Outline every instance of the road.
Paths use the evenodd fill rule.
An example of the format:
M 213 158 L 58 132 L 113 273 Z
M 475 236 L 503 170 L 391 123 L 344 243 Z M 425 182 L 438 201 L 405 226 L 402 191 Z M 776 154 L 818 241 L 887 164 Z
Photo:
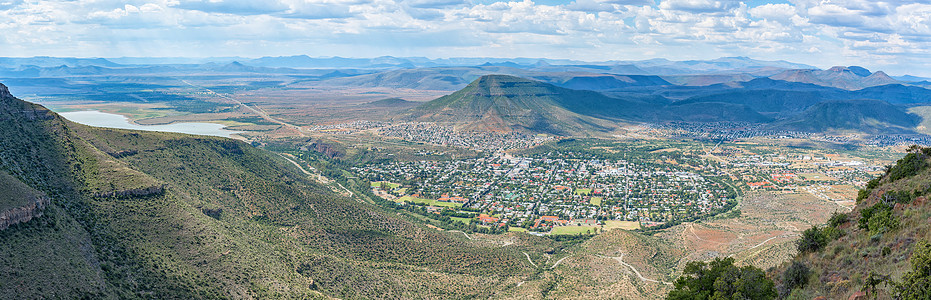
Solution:
M 569 256 L 564 257 L 559 260 L 551 267 L 549 268 L 551 269 L 555 269 L 561 262 L 567 258 L 571 257 L 571 255 Z
M 349 198 L 353 198 L 354 193 L 346 188 L 341 184 L 332 180 L 330 180 L 323 176 L 318 174 L 311 173 L 306 170 L 299 164 L 295 161 L 285 155 L 285 154 L 277 153 L 282 157 L 293 164 L 298 168 L 305 174 L 311 176 L 317 176 L 320 178 L 334 183 L 346 192 Z M 354 199 L 360 203 L 363 202 L 359 199 Z
M 193 87 L 205 90 L 210 94 L 215 96 L 229 101 L 233 103 L 243 107 L 254 113 L 267 121 L 274 123 L 279 124 L 286 127 L 294 129 L 304 137 L 304 131 L 301 127 L 287 123 L 283 121 L 274 118 L 269 115 L 265 112 L 259 108 L 256 108 L 249 106 L 238 100 L 229 96 L 218 93 L 205 87 L 196 85 L 189 82 L 185 80 L 179 79 L 182 82 Z
M 530 257 L 528 253 L 524 252 L 522 252 L 530 263 L 531 264 L 535 267 L 538 267 L 538 265 L 533 262 Z

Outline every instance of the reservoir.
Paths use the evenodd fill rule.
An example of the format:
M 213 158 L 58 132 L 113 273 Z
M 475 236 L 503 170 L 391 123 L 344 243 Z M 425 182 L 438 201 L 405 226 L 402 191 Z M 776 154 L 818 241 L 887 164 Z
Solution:
M 100 127 L 151 131 L 170 132 L 212 136 L 229 137 L 233 134 L 242 133 L 241 131 L 234 131 L 223 129 L 225 125 L 210 123 L 175 123 L 163 125 L 140 125 L 130 122 L 128 118 L 122 115 L 106 113 L 94 110 L 89 111 L 81 111 L 58 113 L 63 117 L 74 122 L 86 125 Z

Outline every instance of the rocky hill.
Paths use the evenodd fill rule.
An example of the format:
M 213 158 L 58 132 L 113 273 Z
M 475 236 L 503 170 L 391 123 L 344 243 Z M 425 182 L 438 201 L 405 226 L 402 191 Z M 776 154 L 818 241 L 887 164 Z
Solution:
M 855 209 L 848 213 L 836 213 L 825 226 L 808 229 L 798 243 L 800 254 L 792 261 L 769 272 L 776 282 L 781 294 L 791 299 L 853 299 L 857 297 L 885 299 L 928 299 L 931 295 L 928 289 L 931 284 L 931 232 L 931 208 L 929 179 L 931 174 L 931 148 L 913 147 L 906 156 L 887 169 L 885 174 L 869 182 L 864 190 L 860 191 Z

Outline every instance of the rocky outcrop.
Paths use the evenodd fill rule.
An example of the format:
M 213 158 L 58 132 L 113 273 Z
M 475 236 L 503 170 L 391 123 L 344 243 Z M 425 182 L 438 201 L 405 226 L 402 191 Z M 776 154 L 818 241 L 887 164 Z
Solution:
M 311 145 L 311 146 L 314 151 L 321 153 L 332 159 L 332 158 L 336 158 L 340 157 L 344 154 L 333 146 L 333 145 L 317 141 Z
M 44 196 L 35 197 L 29 204 L 20 207 L 16 207 L 0 213 L 0 230 L 5 230 L 10 226 L 16 224 L 27 222 L 37 217 L 41 216 L 44 209 L 50 202 L 50 198 Z
M 94 197 L 99 198 L 115 198 L 138 197 L 143 197 L 163 194 L 166 186 L 164 185 L 159 185 L 155 186 L 152 186 L 145 188 L 128 189 L 124 190 L 107 192 L 99 192 L 94 194 Z

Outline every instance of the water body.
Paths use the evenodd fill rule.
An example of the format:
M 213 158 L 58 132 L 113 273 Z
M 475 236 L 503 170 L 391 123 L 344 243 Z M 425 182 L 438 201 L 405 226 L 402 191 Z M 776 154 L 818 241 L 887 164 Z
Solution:
M 130 122 L 128 118 L 121 115 L 101 112 L 101 111 L 92 110 L 90 111 L 81 111 L 58 113 L 63 117 L 74 122 L 86 125 L 100 127 L 149 131 L 170 132 L 212 136 L 229 137 L 233 134 L 242 133 L 241 131 L 233 131 L 224 129 L 225 125 L 210 123 L 175 123 L 163 125 L 141 125 Z

